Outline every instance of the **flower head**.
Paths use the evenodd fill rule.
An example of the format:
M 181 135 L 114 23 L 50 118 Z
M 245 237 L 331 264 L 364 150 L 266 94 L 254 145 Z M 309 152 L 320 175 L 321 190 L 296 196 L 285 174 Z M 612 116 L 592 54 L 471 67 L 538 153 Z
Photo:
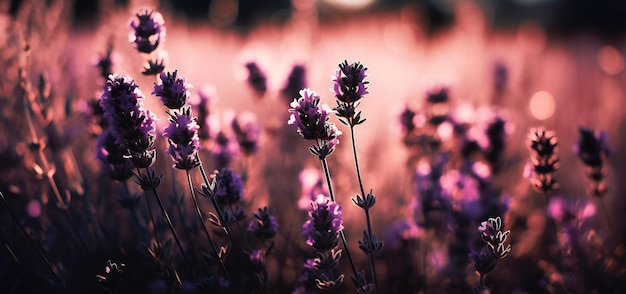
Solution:
M 365 95 L 369 93 L 367 87 L 368 81 L 365 80 L 367 76 L 366 72 L 367 68 L 363 66 L 360 62 L 356 62 L 349 64 L 346 59 L 343 63 L 339 64 L 339 68 L 332 77 L 333 87 L 332 91 L 335 93 L 335 97 L 341 102 L 351 104 L 360 100 Z
M 116 136 L 110 131 L 105 131 L 97 138 L 97 145 L 96 157 L 104 163 L 108 169 L 111 179 L 122 182 L 132 177 L 132 170 L 133 164 L 128 155 L 127 149 L 122 145 L 116 142 L 117 140 Z
M 265 74 L 255 62 L 249 62 L 245 65 L 248 71 L 248 76 L 247 81 L 250 86 L 257 94 L 262 95 L 267 91 L 266 78 Z
M 558 169 L 558 163 L 559 159 L 556 153 L 558 142 L 554 132 L 541 127 L 530 130 L 527 143 L 530 153 L 530 167 L 533 168 L 524 174 L 530 175 L 530 181 L 537 190 L 546 193 L 557 188 L 557 183 L 552 174 Z
M 232 169 L 228 168 L 223 168 L 216 176 L 217 188 L 215 192 L 215 196 L 217 200 L 220 204 L 232 204 L 238 202 L 241 198 L 243 194 L 243 182 L 240 176 L 233 171 Z
M 291 104 L 291 115 L 288 124 L 296 125 L 298 133 L 305 139 L 310 140 L 316 140 L 317 144 L 309 149 L 310 151 L 321 159 L 331 154 L 334 150 L 335 146 L 339 143 L 338 136 L 342 134 L 334 124 L 330 122 L 330 115 L 334 112 L 326 104 L 319 106 L 320 100 L 320 96 L 313 90 L 306 88 L 300 91 L 300 97 L 295 99 Z
M 319 195 L 315 201 L 311 203 L 311 207 L 308 213 L 309 218 L 303 226 L 303 232 L 307 239 L 307 244 L 313 247 L 319 251 L 324 251 L 334 249 L 338 244 L 338 235 L 341 230 L 343 230 L 343 222 L 342 209 L 340 205 L 324 195 Z
M 258 209 L 258 213 L 252 213 L 255 219 L 251 221 L 248 227 L 248 231 L 253 233 L 256 238 L 263 239 L 268 239 L 272 238 L 277 234 L 278 224 L 274 215 L 267 207 L 263 207 Z
M 151 111 L 144 108 L 142 103 L 144 96 L 138 86 L 131 77 L 123 75 L 114 74 L 110 75 L 104 90 L 100 98 L 100 104 L 103 109 L 103 116 L 108 122 L 111 127 L 111 132 L 116 138 L 116 142 L 121 144 L 129 150 L 133 161 L 136 167 L 147 167 L 151 165 L 154 159 L 155 154 L 154 150 L 148 150 L 154 145 L 156 116 Z
M 155 11 L 149 11 L 146 9 L 136 14 L 136 18 L 131 21 L 130 26 L 133 30 L 129 35 L 130 42 L 134 43 L 137 50 L 143 53 L 151 53 L 156 49 L 165 37 L 165 31 L 164 20 L 161 14 Z
M 499 216 L 495 218 L 490 218 L 486 221 L 482 222 L 478 229 L 484 242 L 487 244 L 489 250 L 499 258 L 503 258 L 509 253 L 511 249 L 511 245 L 504 246 L 507 237 L 510 233 L 510 230 L 504 231 L 502 229 L 502 221 Z
M 186 103 L 191 95 L 189 90 L 192 86 L 187 83 L 184 77 L 177 77 L 177 72 L 176 70 L 172 73 L 161 72 L 160 75 L 161 84 L 155 84 L 153 94 L 159 97 L 165 106 L 170 109 L 181 109 Z
M 287 79 L 287 83 L 281 91 L 282 95 L 290 99 L 298 94 L 300 90 L 306 87 L 306 68 L 302 65 L 294 65 Z
M 256 120 L 256 116 L 251 113 L 247 112 L 233 118 L 231 123 L 231 127 L 236 137 L 239 147 L 243 154 L 250 155 L 256 152 L 258 148 L 258 142 L 261 130 Z
M 196 118 L 190 116 L 190 108 L 185 108 L 180 113 L 176 111 L 170 117 L 170 123 L 164 130 L 163 136 L 168 137 L 169 145 L 167 152 L 172 158 L 174 162 L 174 166 L 179 169 L 189 170 L 199 166 L 199 160 L 197 152 L 200 150 L 200 146 L 198 134 L 199 125 L 196 122 Z

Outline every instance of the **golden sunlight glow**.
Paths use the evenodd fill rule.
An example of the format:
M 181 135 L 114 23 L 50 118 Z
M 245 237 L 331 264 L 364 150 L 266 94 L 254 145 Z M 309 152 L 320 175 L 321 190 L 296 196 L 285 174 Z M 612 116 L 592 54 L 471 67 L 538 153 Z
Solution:
M 624 66 L 624 58 L 620 52 L 614 47 L 610 46 L 604 46 L 598 50 L 597 56 L 597 60 L 600 67 L 606 74 L 610 75 L 614 75 L 619 73 L 623 70 Z
M 344 8 L 351 9 L 359 9 L 364 8 L 370 5 L 375 1 L 373 0 L 324 0 L 326 3 Z
M 555 100 L 552 94 L 546 91 L 539 91 L 534 94 L 531 98 L 529 104 L 531 113 L 536 119 L 541 120 L 545 120 L 549 118 L 554 114 L 556 106 Z

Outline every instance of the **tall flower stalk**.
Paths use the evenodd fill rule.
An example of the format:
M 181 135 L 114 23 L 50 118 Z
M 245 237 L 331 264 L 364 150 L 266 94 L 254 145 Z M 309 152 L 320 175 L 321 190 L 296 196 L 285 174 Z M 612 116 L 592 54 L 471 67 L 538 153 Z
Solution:
M 100 99 L 100 103 L 103 109 L 105 118 L 111 127 L 111 132 L 117 138 L 116 142 L 127 148 L 127 154 L 136 169 L 137 182 L 145 192 L 149 205 L 148 191 L 152 191 L 158 203 L 164 218 L 169 227 L 179 249 L 186 262 L 190 263 L 170 218 L 156 190 L 162 180 L 162 176 L 157 176 L 155 171 L 152 167 L 156 157 L 156 152 L 153 148 L 155 139 L 155 128 L 156 116 L 149 110 L 144 108 L 143 104 L 144 96 L 139 87 L 131 77 L 114 73 L 110 75 Z M 152 219 L 156 237 L 157 233 L 156 222 Z M 140 171 L 145 168 L 145 175 Z
M 201 162 L 198 153 L 200 146 L 198 131 L 200 127 L 197 123 L 197 118 L 192 116 L 191 111 L 191 107 L 187 105 L 190 94 L 189 89 L 192 87 L 186 82 L 185 78 L 177 77 L 177 70 L 172 73 L 160 73 L 161 84 L 155 84 L 153 94 L 161 98 L 162 103 L 169 109 L 173 111 L 169 117 L 170 124 L 165 128 L 163 136 L 168 139 L 169 145 L 167 152 L 172 159 L 175 168 L 185 170 L 190 192 L 199 221 L 215 255 L 219 259 L 219 263 L 227 279 L 231 280 L 218 249 L 209 232 L 205 224 L 203 213 L 199 206 L 194 187 L 190 171 L 201 166 Z
M 342 123 L 350 127 L 350 130 L 355 167 L 357 177 L 361 194 L 352 198 L 352 202 L 363 209 L 368 229 L 363 231 L 363 240 L 359 241 L 359 248 L 370 257 L 372 276 L 376 293 L 379 293 L 379 286 L 374 255 L 382 249 L 383 245 L 372 232 L 370 213 L 370 209 L 375 205 L 376 199 L 371 190 L 366 194 L 363 183 L 359 166 L 354 128 L 366 121 L 361 116 L 361 112 L 356 110 L 360 100 L 364 95 L 369 94 L 367 86 L 369 82 L 365 80 L 367 76 L 366 72 L 367 68 L 363 66 L 360 62 L 349 63 L 345 61 L 339 65 L 339 69 L 332 77 L 333 87 L 333 91 L 337 100 L 337 106 L 334 110 Z
M 305 88 L 300 91 L 300 97 L 294 99 L 289 110 L 291 113 L 288 123 L 297 126 L 297 131 L 305 140 L 314 140 L 315 144 L 309 148 L 310 152 L 319 158 L 324 172 L 329 191 L 330 201 L 336 202 L 334 195 L 330 173 L 326 158 L 334 152 L 336 146 L 339 142 L 338 137 L 341 133 L 335 125 L 329 121 L 331 113 L 335 112 L 329 108 L 326 104 L 320 106 L 321 97 L 315 91 Z M 357 272 L 356 268 L 348 247 L 344 231 L 340 229 L 339 233 L 342 243 L 353 272 L 353 280 L 357 289 L 363 289 L 368 288 L 366 284 L 357 283 L 364 280 L 363 274 Z

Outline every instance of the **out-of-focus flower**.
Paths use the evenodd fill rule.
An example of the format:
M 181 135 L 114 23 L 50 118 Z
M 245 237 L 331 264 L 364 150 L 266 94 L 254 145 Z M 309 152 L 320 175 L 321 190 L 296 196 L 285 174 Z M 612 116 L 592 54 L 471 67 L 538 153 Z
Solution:
M 324 195 L 319 195 L 317 199 L 311 203 L 311 207 L 308 213 L 309 218 L 303 226 L 303 233 L 307 238 L 307 244 L 319 251 L 326 251 L 337 247 L 339 233 L 343 228 L 343 219 L 341 206 Z
M 491 272 L 495 269 L 498 260 L 498 256 L 491 251 L 487 250 L 488 251 L 470 251 L 470 257 L 474 263 L 475 270 L 481 275 L 485 275 Z
M 106 265 L 104 274 L 100 275 L 96 275 L 100 283 L 105 290 L 111 292 L 116 292 L 118 287 L 122 281 L 123 273 L 123 269 L 126 265 L 122 263 L 114 263 L 108 260 Z
M 324 180 L 317 169 L 313 168 L 304 168 L 300 173 L 298 177 L 302 187 L 302 193 L 301 197 L 298 202 L 298 208 L 305 210 L 309 208 L 311 201 L 315 201 L 318 195 L 322 194 L 326 194 L 324 187 Z
M 200 165 L 200 162 L 197 154 L 200 149 L 200 145 L 199 141 L 198 132 L 199 127 L 195 117 L 191 117 L 190 113 L 191 109 L 188 107 L 181 110 L 180 112 L 176 111 L 170 115 L 170 123 L 164 130 L 163 136 L 168 138 L 169 146 L 167 153 L 171 156 L 174 163 L 174 167 L 185 170 L 190 170 Z
M 503 95 L 507 85 L 509 77 L 508 69 L 506 65 L 500 62 L 495 64 L 493 73 L 493 77 L 495 96 L 499 97 Z
M 316 294 L 320 292 L 317 287 L 316 280 L 317 276 L 314 264 L 315 264 L 315 258 L 311 258 L 306 260 L 303 267 L 303 271 L 299 278 L 298 277 L 298 282 L 302 284 L 302 286 L 294 290 L 291 294 Z
M 224 131 L 219 131 L 216 136 L 215 140 L 215 144 L 212 152 L 214 156 L 216 166 L 219 169 L 227 168 L 230 164 L 234 157 L 237 153 L 236 146 L 237 145 L 231 144 L 231 140 Z
M 255 92 L 261 96 L 264 95 L 267 90 L 266 80 L 267 80 L 264 72 L 259 67 L 256 62 L 249 62 L 245 65 L 248 71 L 248 76 L 247 81 L 250 86 Z
M 100 98 L 100 103 L 103 109 L 103 116 L 108 122 L 111 127 L 111 132 L 117 138 L 116 142 L 122 144 L 130 151 L 131 159 L 137 168 L 150 167 L 154 161 L 155 155 L 154 150 L 148 150 L 154 145 L 156 116 L 151 111 L 144 108 L 143 103 L 144 96 L 138 86 L 133 79 L 128 76 L 115 74 L 109 76 L 105 89 Z
M 209 117 L 211 113 L 211 108 L 214 103 L 217 99 L 217 95 L 214 87 L 210 86 L 204 86 L 199 89 L 197 96 L 189 101 L 188 102 L 195 107 L 194 111 L 195 110 L 197 114 L 198 120 L 200 126 L 199 135 L 200 140 L 206 140 L 211 137 L 209 121 Z
M 144 10 L 136 14 L 136 19 L 131 20 L 130 27 L 134 30 L 129 33 L 129 41 L 133 43 L 138 51 L 144 53 L 151 53 L 162 43 L 165 37 L 165 29 L 163 16 L 158 12 L 145 9 Z
M 553 176 L 553 174 L 558 168 L 558 163 L 559 159 L 556 153 L 558 142 L 554 132 L 541 127 L 530 130 L 527 143 L 530 154 L 530 162 L 525 171 L 525 176 L 529 178 L 535 189 L 546 194 L 558 187 L 556 181 Z
M 168 73 L 162 72 L 160 75 L 161 84 L 155 84 L 153 94 L 159 97 L 165 106 L 170 109 L 179 109 L 186 105 L 188 100 L 191 95 L 189 90 L 192 86 L 186 82 L 185 77 L 177 77 L 177 69 L 172 73 Z
M 143 76 L 144 75 L 156 75 L 162 73 L 165 68 L 165 63 L 166 57 L 161 55 L 157 55 L 159 56 L 151 56 L 147 61 L 145 66 L 144 64 L 144 71 L 142 71 Z M 160 50 L 160 52 L 165 52 L 164 50 Z M 161 53 L 165 55 L 167 54 L 165 53 Z
M 263 239 L 271 239 L 277 234 L 278 224 L 274 215 L 267 207 L 263 207 L 258 209 L 258 213 L 252 213 L 255 219 L 251 221 L 248 227 L 248 231 L 253 233 L 256 238 Z
M 236 136 L 239 148 L 244 155 L 250 155 L 256 152 L 258 148 L 258 142 L 261 130 L 256 120 L 256 116 L 249 112 L 245 112 L 233 118 L 231 123 L 231 127 Z
M 100 71 L 100 76 L 104 78 L 105 80 L 107 79 L 109 75 L 113 73 L 112 69 L 114 64 L 113 52 L 113 48 L 112 44 L 109 44 L 106 51 L 104 55 L 101 56 L 96 64 Z
M 360 100 L 365 95 L 369 93 L 366 85 L 369 83 L 366 79 L 368 75 L 366 73 L 367 68 L 363 66 L 360 62 L 356 62 L 349 64 L 346 59 L 343 63 L 339 64 L 339 68 L 332 77 L 333 86 L 332 90 L 335 94 L 335 96 L 340 102 L 351 104 Z
M 97 138 L 97 144 L 96 157 L 104 163 L 108 168 L 111 179 L 122 182 L 133 176 L 132 172 L 133 164 L 128 155 L 127 148 L 117 142 L 117 138 L 109 131 L 105 131 Z
M 302 65 L 294 65 L 287 79 L 287 82 L 285 86 L 281 91 L 282 95 L 287 98 L 291 100 L 293 97 L 297 96 L 300 90 L 306 87 L 306 68 Z
M 596 208 L 594 204 L 590 202 L 578 200 L 576 201 L 567 200 L 560 197 L 551 198 L 547 209 L 549 216 L 559 223 L 563 223 L 578 227 L 587 219 L 595 215 L 596 213 Z
M 605 176 L 604 161 L 612 152 L 610 148 L 606 143 L 607 135 L 606 131 L 594 131 L 593 129 L 581 127 L 579 130 L 580 137 L 577 143 L 574 147 L 574 151 L 586 167 L 585 175 L 591 184 L 589 188 L 589 195 L 595 197 L 603 197 L 607 192 L 604 180 Z
M 241 198 L 244 191 L 243 182 L 240 176 L 233 171 L 232 169 L 228 168 L 222 168 L 216 177 L 217 188 L 215 192 L 215 196 L 219 204 L 232 204 L 238 202 Z
M 386 246 L 390 246 L 394 250 L 399 250 L 410 242 L 418 240 L 422 233 L 421 230 L 413 218 L 404 218 L 406 219 L 395 220 L 391 225 L 385 232 L 384 239 Z

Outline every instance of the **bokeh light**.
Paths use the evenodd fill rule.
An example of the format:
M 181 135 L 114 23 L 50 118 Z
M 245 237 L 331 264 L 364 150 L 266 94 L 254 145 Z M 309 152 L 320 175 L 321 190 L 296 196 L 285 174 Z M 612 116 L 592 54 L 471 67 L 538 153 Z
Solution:
M 529 103 L 530 111 L 532 115 L 535 119 L 541 120 L 545 120 L 553 116 L 556 109 L 556 103 L 553 95 L 546 91 L 538 91 L 531 96 Z
M 597 58 L 598 64 L 605 73 L 609 75 L 614 75 L 618 74 L 623 71 L 624 65 L 624 57 L 615 47 L 611 46 L 604 46 L 599 49 L 597 54 Z

